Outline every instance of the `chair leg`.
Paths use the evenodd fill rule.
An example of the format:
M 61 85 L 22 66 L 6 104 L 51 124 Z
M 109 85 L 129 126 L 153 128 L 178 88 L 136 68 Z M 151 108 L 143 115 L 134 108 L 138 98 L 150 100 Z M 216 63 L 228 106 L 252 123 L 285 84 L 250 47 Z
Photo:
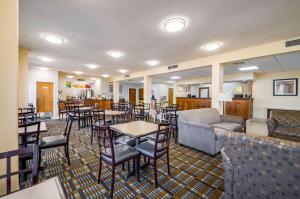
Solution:
M 101 174 L 102 160 L 100 157 L 99 171 L 98 174 L 98 185 L 100 182 Z
M 60 122 L 60 118 L 61 114 L 59 112 L 59 120 Z
M 112 170 L 112 177 L 111 184 L 110 197 L 113 198 L 114 187 L 115 175 L 115 168 L 113 165 Z
M 64 146 L 65 150 L 65 154 L 67 158 L 68 162 L 68 165 L 70 165 L 69 151 L 68 146 L 69 145 L 66 145 Z
M 40 149 L 39 148 L 39 153 L 38 166 L 39 169 L 37 170 L 40 170 L 41 164 L 41 154 L 42 150 Z
M 140 167 L 140 155 L 138 155 L 137 160 L 137 164 L 135 169 L 137 170 L 135 171 L 137 175 L 137 181 L 140 182 L 140 177 L 139 173 Z
M 170 170 L 169 157 L 169 152 L 167 152 L 167 162 L 168 174 L 170 177 L 171 173 L 170 175 Z
M 158 160 L 154 159 L 154 165 L 153 163 L 154 170 L 155 184 L 155 188 L 158 188 L 157 175 L 157 166 L 156 161 Z
M 130 166 L 130 160 L 127 161 L 128 167 L 128 173 L 130 173 L 130 169 L 131 171 Z M 134 167 L 133 166 L 133 168 L 134 168 Z
M 123 161 L 122 166 L 122 171 L 125 171 L 125 166 Z
M 78 118 L 78 130 L 80 130 L 80 118 Z
M 91 146 L 93 143 L 93 138 L 94 136 L 93 127 L 91 127 Z

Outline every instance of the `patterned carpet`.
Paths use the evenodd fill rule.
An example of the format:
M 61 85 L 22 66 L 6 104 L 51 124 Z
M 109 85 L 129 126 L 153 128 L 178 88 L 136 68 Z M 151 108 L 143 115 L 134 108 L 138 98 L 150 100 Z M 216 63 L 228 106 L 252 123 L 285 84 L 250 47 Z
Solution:
M 138 184 L 135 177 L 131 177 L 126 181 L 124 180 L 128 170 L 123 171 L 121 166 L 117 168 L 115 185 L 114 198 L 205 198 L 223 198 L 224 192 L 223 170 L 221 166 L 220 156 L 212 158 L 202 153 L 173 143 L 173 140 L 170 149 L 170 155 L 171 177 L 167 175 L 167 168 L 164 160 L 158 161 L 158 176 L 159 188 L 155 189 L 154 185 L 153 168 L 150 166 L 140 171 L 141 180 Z M 50 149 L 44 151 L 42 155 L 42 165 L 44 168 L 40 174 L 40 179 L 44 180 L 58 175 L 69 198 L 73 199 L 82 198 L 108 198 L 109 194 L 111 174 L 110 167 L 103 165 L 101 184 L 97 184 L 97 180 L 99 161 L 99 151 L 97 143 L 90 145 L 90 128 L 86 128 L 79 131 L 77 129 L 77 124 L 73 124 L 70 140 L 70 152 L 71 164 L 69 167 L 62 148 Z M 48 133 L 52 135 L 62 134 L 64 129 L 65 121 L 47 120 Z

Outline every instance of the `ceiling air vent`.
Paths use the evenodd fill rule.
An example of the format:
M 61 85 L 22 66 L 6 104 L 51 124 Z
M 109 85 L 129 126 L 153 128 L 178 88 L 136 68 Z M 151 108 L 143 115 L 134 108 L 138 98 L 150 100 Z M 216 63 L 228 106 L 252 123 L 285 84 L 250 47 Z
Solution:
M 300 45 L 300 38 L 298 39 L 287 41 L 285 43 L 285 47 L 290 47 Z
M 126 78 L 130 77 L 130 75 L 125 75 L 125 79 Z
M 174 69 L 179 67 L 177 66 L 179 65 L 170 65 L 172 66 L 168 66 L 168 70 Z
M 85 81 L 85 79 L 77 79 L 77 81 Z
M 240 62 L 235 62 L 232 64 L 237 65 L 245 64 L 245 62 L 243 61 L 238 61 Z

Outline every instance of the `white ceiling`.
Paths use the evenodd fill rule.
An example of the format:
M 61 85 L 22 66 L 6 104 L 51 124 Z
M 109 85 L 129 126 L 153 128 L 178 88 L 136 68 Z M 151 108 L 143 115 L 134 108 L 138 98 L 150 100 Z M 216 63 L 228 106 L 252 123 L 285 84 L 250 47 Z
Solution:
M 300 0 L 294 0 L 228 0 L 224 1 L 216 0 L 205 1 L 197 0 L 168 0 L 160 1 L 138 0 L 111 0 L 107 1 L 91 0 L 74 0 L 70 1 L 62 0 L 21 0 L 20 5 L 20 46 L 30 48 L 30 66 L 47 66 L 67 72 L 79 70 L 93 76 L 108 73 L 112 75 L 118 75 L 117 69 L 125 68 L 132 72 L 153 68 L 143 63 L 149 59 L 156 59 L 162 61 L 157 67 L 176 63 L 218 53 L 278 40 L 299 36 L 300 28 L 299 24 L 300 18 Z M 183 16 L 189 21 L 185 30 L 179 33 L 173 34 L 162 32 L 160 28 L 161 21 L 170 16 Z M 67 41 L 64 45 L 53 45 L 41 39 L 39 35 L 44 32 L 54 33 L 66 37 Z M 206 53 L 198 49 L 200 45 L 215 40 L 219 40 L 224 42 L 223 48 L 213 53 Z M 117 60 L 106 55 L 106 50 L 120 49 L 126 53 L 125 57 Z M 55 62 L 47 65 L 36 59 L 41 55 L 53 58 Z M 84 67 L 86 63 L 93 63 L 101 65 L 99 69 L 93 70 Z

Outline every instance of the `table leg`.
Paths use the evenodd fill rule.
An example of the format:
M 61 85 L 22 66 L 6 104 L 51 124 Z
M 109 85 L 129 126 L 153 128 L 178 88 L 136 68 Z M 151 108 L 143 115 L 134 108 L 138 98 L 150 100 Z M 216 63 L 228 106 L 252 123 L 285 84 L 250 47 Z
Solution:
M 134 166 L 136 167 L 130 172 L 129 171 L 125 179 L 126 181 L 129 177 L 134 176 L 135 172 L 135 170 L 136 172 L 138 168 L 139 170 L 138 165 L 140 164 L 138 164 L 140 160 L 139 161 L 136 157 L 134 160 L 135 162 Z M 140 142 L 140 138 L 136 138 L 135 141 L 135 145 L 138 145 Z

